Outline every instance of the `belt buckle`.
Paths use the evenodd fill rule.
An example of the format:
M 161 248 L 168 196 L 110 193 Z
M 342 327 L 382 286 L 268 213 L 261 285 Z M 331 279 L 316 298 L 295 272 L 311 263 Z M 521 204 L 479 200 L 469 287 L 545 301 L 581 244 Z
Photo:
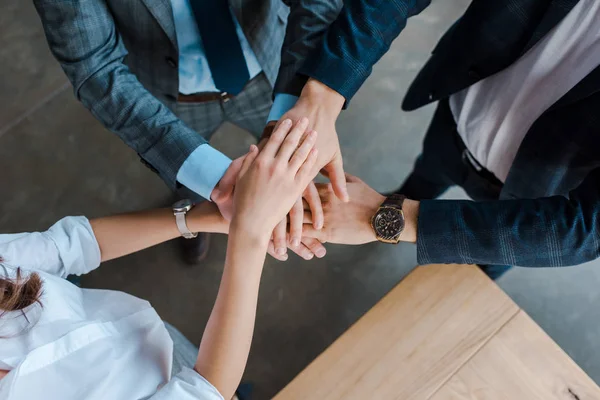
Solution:
M 220 95 L 223 102 L 223 103 L 227 103 L 230 99 L 228 96 L 227 98 L 228 94 L 227 92 L 221 92 Z

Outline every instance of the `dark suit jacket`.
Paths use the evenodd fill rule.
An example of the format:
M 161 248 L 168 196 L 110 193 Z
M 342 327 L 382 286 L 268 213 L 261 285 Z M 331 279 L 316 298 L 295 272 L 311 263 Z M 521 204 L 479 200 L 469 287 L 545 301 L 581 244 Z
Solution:
M 179 84 L 177 63 L 179 52 L 171 0 L 33 0 L 41 19 L 50 48 L 72 84 L 76 96 L 106 128 L 114 132 L 129 146 L 139 154 L 144 163 L 157 172 L 171 188 L 176 189 L 176 176 L 182 164 L 197 147 L 207 142 L 175 116 Z M 293 92 L 293 88 L 305 82 L 295 74 L 298 68 L 319 37 L 341 8 L 341 0 L 227 0 L 250 44 L 265 75 L 277 92 Z
M 600 107 L 600 68 L 597 68 L 542 115 L 530 129 L 521 145 L 503 188 L 500 201 L 490 202 L 448 201 L 422 201 L 420 208 L 417 243 L 419 263 L 461 263 L 504 264 L 536 267 L 574 265 L 600 257 L 600 126 L 598 122 Z M 403 104 L 404 110 L 411 110 L 447 97 L 509 66 L 561 21 L 579 0 L 474 0 L 465 13 L 449 30 L 434 49 L 431 57 L 410 87 Z M 321 46 L 299 72 L 319 80 L 341 93 L 349 101 L 369 75 L 372 67 L 388 49 L 391 43 L 405 26 L 407 18 L 420 12 L 429 5 L 430 0 L 347 0 L 337 20 L 331 25 Z

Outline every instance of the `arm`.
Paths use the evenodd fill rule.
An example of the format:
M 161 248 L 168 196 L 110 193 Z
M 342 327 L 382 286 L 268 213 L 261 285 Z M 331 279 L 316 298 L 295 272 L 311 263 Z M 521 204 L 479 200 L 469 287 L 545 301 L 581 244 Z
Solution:
M 274 89 L 275 97 L 279 94 L 287 94 L 295 96 L 299 96 L 303 86 L 306 82 L 306 77 L 297 74 L 298 70 L 305 61 L 311 51 L 315 49 L 322 39 L 327 28 L 337 16 L 343 4 L 342 0 L 283 0 L 283 2 L 291 8 L 281 53 L 281 62 L 278 77 Z M 278 120 L 286 109 L 273 119 Z
M 277 121 L 294 106 L 307 79 L 305 76 L 297 74 L 298 69 L 304 62 L 308 55 L 320 42 L 327 27 L 337 16 L 342 6 L 342 0 L 283 0 L 290 8 L 285 38 L 282 47 L 280 68 L 274 91 L 274 102 L 267 120 L 269 124 L 265 127 L 264 135 L 270 135 Z M 285 252 L 287 246 L 306 259 L 312 258 L 314 253 L 318 258 L 324 256 L 326 250 L 318 241 L 302 238 L 302 199 L 298 199 L 289 215 L 289 226 L 290 240 L 287 244 L 287 221 L 283 219 L 273 232 L 273 251 L 269 252 L 276 258 L 283 261 L 288 258 Z M 322 226 L 323 221 L 322 210 L 315 186 L 312 182 L 302 195 L 310 206 L 314 217 L 313 226 L 318 229 Z
M 351 99 L 371 73 L 373 65 L 387 52 L 394 39 L 399 35 L 406 25 L 408 18 L 419 13 L 429 5 L 431 0 L 349 0 L 344 2 L 344 6 L 336 20 L 332 23 L 327 32 L 324 40 L 311 55 L 300 69 L 299 73 L 313 78 L 342 95 L 347 102 Z
M 37 270 L 64 277 L 70 274 L 83 275 L 97 268 L 101 262 L 127 255 L 180 236 L 172 210 L 168 209 L 160 209 L 100 218 L 89 221 L 84 217 L 68 217 L 62 219 L 45 232 L 39 232 L 15 234 L 0 234 L 0 258 L 9 265 L 18 266 L 28 270 Z M 191 231 L 198 231 L 228 233 L 228 223 L 220 214 L 213 203 L 203 203 L 189 211 L 187 221 Z
M 577 265 L 600 257 L 600 169 L 596 169 L 575 189 L 569 193 L 569 198 L 558 196 L 535 199 L 507 200 L 488 202 L 454 201 L 421 201 L 417 229 L 417 255 L 420 264 L 437 263 L 470 263 L 500 265 L 515 265 L 525 267 L 553 267 Z
M 100 249 L 102 262 L 121 257 L 178 237 L 180 233 L 177 228 L 172 209 L 165 208 L 94 219 L 90 222 Z M 196 206 L 187 214 L 186 218 L 189 229 L 194 232 L 228 233 L 228 222 L 223 218 L 214 204 L 205 202 Z
M 260 278 L 271 233 L 274 227 L 287 212 L 311 179 L 310 171 L 316 159 L 316 153 L 312 150 L 317 135 L 311 134 L 298 146 L 305 129 L 297 125 L 290 133 L 291 121 L 278 128 L 259 155 L 255 145 L 244 162 L 236 187 L 234 203 L 236 211 L 232 220 L 225 267 L 216 302 L 203 335 L 195 368 L 197 372 L 214 385 L 226 399 L 230 399 L 241 379 L 247 360 L 253 332 Z
M 499 265 L 516 265 L 524 267 L 551 267 L 577 265 L 600 257 L 600 169 L 596 169 L 575 189 L 569 193 L 569 198 L 558 196 L 535 199 L 526 199 L 479 202 L 456 200 L 405 201 L 403 208 L 405 214 L 406 224 L 400 240 L 417 243 L 417 255 L 419 264 L 443 263 L 469 263 Z M 375 236 L 369 222 L 384 198 L 357 178 L 349 177 L 349 189 L 353 199 L 350 203 L 342 204 L 326 185 L 319 187 L 325 210 L 325 228 L 321 231 L 315 230 L 305 224 L 305 234 L 323 241 L 348 244 L 360 244 L 375 241 Z
M 339 198 L 345 201 L 349 200 L 346 185 L 341 152 L 335 126 L 335 122 L 342 108 L 352 97 L 370 74 L 373 66 L 388 50 L 392 42 L 400 33 L 405 26 L 408 18 L 420 12 L 430 4 L 430 0 L 349 0 L 344 2 L 344 6 L 335 21 L 330 25 L 324 38 L 299 69 L 299 74 L 310 78 L 302 90 L 301 95 L 296 105 L 281 117 L 296 120 L 303 116 L 308 117 L 312 124 L 308 127 L 319 132 L 319 141 L 316 146 L 320 151 L 320 157 L 317 163 L 317 170 L 323 170 L 332 182 L 334 191 Z
M 75 1 L 43 0 L 33 0 L 41 19 L 50 48 L 73 86 L 76 97 L 103 125 L 116 134 L 158 172 L 170 187 L 174 188 L 177 174 L 182 164 L 199 146 L 208 147 L 205 140 L 182 122 L 163 104 L 144 88 L 123 62 L 127 53 L 105 0 L 79 0 Z

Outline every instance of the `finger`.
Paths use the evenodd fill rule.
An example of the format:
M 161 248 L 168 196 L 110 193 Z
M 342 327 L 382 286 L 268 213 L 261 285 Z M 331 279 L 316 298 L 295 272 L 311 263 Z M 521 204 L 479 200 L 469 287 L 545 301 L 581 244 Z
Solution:
M 294 153 L 295 150 L 297 149 L 301 139 L 305 133 L 308 127 L 308 118 L 303 117 L 296 123 L 292 129 L 287 135 L 282 144 L 277 155 L 277 159 L 287 164 Z
M 327 241 L 325 236 L 325 232 L 322 230 L 318 230 L 313 227 L 312 224 L 305 224 L 303 228 L 303 241 L 309 238 L 317 240 L 321 243 L 326 243 Z
M 257 146 L 253 145 L 251 145 L 249 149 L 249 152 L 244 159 L 239 172 L 238 176 L 243 176 L 248 170 L 250 166 L 258 155 L 258 150 Z
M 302 242 L 302 244 L 310 249 L 312 253 L 316 255 L 319 258 L 323 258 L 326 254 L 326 249 L 323 245 L 318 239 L 314 238 L 307 237 L 303 237 Z
M 286 255 L 287 247 L 287 218 L 285 218 L 276 226 L 273 232 L 273 240 L 276 254 L 280 256 Z
M 313 224 L 313 221 L 311 211 L 310 213 L 309 209 L 305 209 L 304 213 L 303 214 L 303 224 Z
M 271 256 L 279 261 L 287 261 L 288 257 L 287 252 L 285 255 L 281 256 L 280 257 L 277 253 L 276 255 L 274 244 L 272 240 L 268 242 L 269 243 L 267 251 Z
M 334 192 L 339 199 L 345 202 L 349 202 L 349 196 L 347 190 L 346 183 L 346 179 L 343 168 L 343 163 L 341 157 L 337 157 L 324 167 L 325 171 L 326 170 L 333 187 Z
M 299 185 L 303 186 L 307 186 L 310 181 L 314 178 L 314 174 L 313 167 L 315 164 L 318 157 L 318 149 L 313 148 L 310 152 L 306 160 L 302 165 L 298 171 L 296 175 L 296 181 Z
M 301 167 L 306 161 L 311 151 L 314 147 L 316 142 L 317 135 L 317 131 L 311 130 L 306 136 L 304 140 L 300 146 L 294 152 L 289 164 L 290 169 L 291 169 L 295 175 Z
M 347 182 L 351 183 L 362 182 L 362 180 L 356 176 L 353 175 L 348 173 L 345 173 L 346 181 Z
M 294 246 L 290 245 L 289 248 L 295 253 L 299 256 L 306 260 L 310 260 L 314 258 L 314 253 L 307 247 L 303 244 L 301 242 L 298 246 Z
M 276 128 L 262 150 L 261 155 L 268 158 L 274 158 L 276 155 L 281 145 L 288 134 L 292 125 L 292 121 L 290 119 L 286 119 L 278 126 Z
M 294 205 L 291 210 L 289 214 L 290 232 L 290 242 L 291 246 L 296 247 L 300 245 L 302 234 L 303 221 L 304 213 L 302 205 L 302 198 L 299 198 Z
M 305 190 L 303 196 L 307 203 L 311 212 L 311 215 L 314 228 L 319 229 L 323 228 L 324 220 L 324 216 L 322 204 L 320 196 L 314 182 L 311 182 Z

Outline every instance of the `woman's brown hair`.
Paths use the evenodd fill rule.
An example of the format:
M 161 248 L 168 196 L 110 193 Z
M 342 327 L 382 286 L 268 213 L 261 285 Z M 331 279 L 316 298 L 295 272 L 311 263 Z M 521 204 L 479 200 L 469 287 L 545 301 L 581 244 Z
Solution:
M 40 299 L 42 292 L 42 281 L 40 277 L 37 273 L 30 274 L 27 278 L 23 278 L 20 268 L 17 268 L 15 279 L 0 278 L 0 317 L 9 312 L 19 311 L 23 312 L 24 309 L 36 303 L 41 304 Z M 0 256 L 0 263 L 4 260 Z

